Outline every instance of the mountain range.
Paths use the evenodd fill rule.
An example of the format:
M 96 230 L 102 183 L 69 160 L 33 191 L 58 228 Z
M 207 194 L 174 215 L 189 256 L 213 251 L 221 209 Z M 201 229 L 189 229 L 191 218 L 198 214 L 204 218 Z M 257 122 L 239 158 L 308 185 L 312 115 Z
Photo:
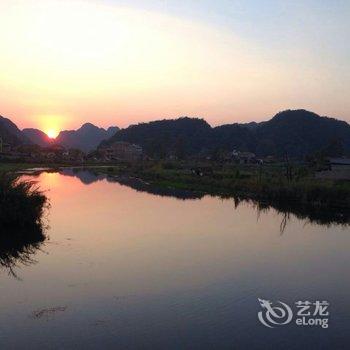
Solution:
M 56 139 L 52 141 L 42 130 L 31 128 L 20 130 L 10 119 L 0 116 L 0 136 L 4 143 L 8 143 L 14 146 L 25 144 L 36 144 L 42 147 L 46 147 L 55 144 L 59 144 L 67 148 L 76 148 L 86 152 L 96 149 L 99 144 L 104 140 L 108 139 L 114 135 L 119 129 L 118 127 L 109 127 L 107 130 L 96 126 L 90 123 L 86 123 L 76 130 L 61 131 Z
M 47 147 L 53 143 L 51 139 L 47 136 L 47 134 L 42 131 L 38 129 L 30 128 L 25 128 L 27 129 L 23 129 L 22 132 L 27 138 L 31 143 L 36 144 L 42 147 Z
M 86 123 L 76 130 L 68 130 L 60 132 L 56 139 L 52 140 L 43 132 L 41 130 L 28 128 L 23 130 L 22 132 L 32 143 L 37 144 L 43 147 L 49 146 L 53 144 L 58 144 L 63 146 L 66 148 L 74 148 L 79 149 L 85 152 L 88 152 L 97 148 L 98 145 L 104 140 L 108 139 L 114 135 L 119 129 L 118 127 L 109 127 L 108 129 L 100 128 L 90 123 Z
M 106 130 L 107 129 L 97 127 L 90 123 L 86 123 L 76 130 L 71 130 L 61 131 L 55 140 L 55 142 L 67 148 L 76 148 L 81 150 L 85 152 L 88 152 L 96 149 L 99 144 L 104 140 L 111 138 L 119 129 L 118 127 L 110 127 Z
M 86 152 L 94 150 L 98 147 L 105 147 L 117 141 L 124 141 L 142 146 L 146 154 L 154 158 L 175 155 L 180 158 L 190 156 L 214 156 L 234 150 L 253 152 L 259 156 L 275 155 L 280 156 L 287 154 L 292 157 L 299 158 L 325 150 L 335 155 L 350 154 L 350 125 L 344 121 L 326 117 L 322 117 L 312 112 L 304 110 L 287 110 L 277 114 L 267 121 L 258 123 L 254 122 L 242 124 L 237 123 L 211 127 L 204 119 L 183 117 L 171 120 L 167 119 L 132 125 L 124 129 L 113 127 L 106 129 L 100 128 L 90 123 L 85 124 L 76 130 L 61 131 L 56 140 L 50 140 L 45 133 L 37 129 L 25 129 L 21 131 L 11 120 L 0 116 L 0 135 L 3 141 L 12 145 L 29 144 L 37 144 L 44 147 L 54 144 L 59 144 L 67 148 L 76 148 Z
M 0 137 L 2 138 L 3 142 L 8 143 L 13 145 L 17 145 L 26 143 L 30 143 L 30 141 L 22 131 L 9 119 L 2 116 L 0 116 Z
M 121 130 L 108 140 L 101 143 L 100 147 L 106 146 L 116 141 L 124 141 L 137 144 L 143 147 L 146 154 L 153 157 L 162 157 L 168 155 L 176 155 L 182 157 L 197 155 L 213 155 L 234 150 L 253 152 L 260 156 L 274 155 L 281 156 L 287 154 L 292 157 L 299 158 L 327 149 L 336 148 L 336 155 L 343 153 L 350 153 L 350 125 L 344 121 L 326 117 L 322 117 L 312 112 L 300 109 L 301 110 L 287 110 L 277 114 L 266 122 L 242 124 L 236 123 L 212 127 L 203 119 L 185 117 L 172 120 L 162 120 L 134 125 Z

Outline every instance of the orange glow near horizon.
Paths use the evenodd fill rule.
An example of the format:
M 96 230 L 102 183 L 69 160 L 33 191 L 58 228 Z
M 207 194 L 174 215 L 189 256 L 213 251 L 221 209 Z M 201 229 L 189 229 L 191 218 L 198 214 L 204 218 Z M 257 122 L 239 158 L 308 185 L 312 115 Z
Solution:
M 69 119 L 70 118 L 59 115 L 40 115 L 35 117 L 34 117 L 36 121 L 36 127 L 41 130 L 45 132 L 50 139 L 54 139 L 58 136 L 60 131 L 68 129 L 65 127 L 69 124 Z
M 58 135 L 59 134 L 58 130 L 52 129 L 50 129 L 46 131 L 47 136 L 51 139 L 55 139 Z
M 1 0 L 0 5 L 0 66 L 7 68 L 2 70 L 0 84 L 0 114 L 9 117 L 21 128 L 34 127 L 43 130 L 76 129 L 87 121 L 102 127 L 114 126 L 125 127 L 133 123 L 184 116 L 201 117 L 213 125 L 225 123 L 268 119 L 280 110 L 298 108 L 310 109 L 323 115 L 332 115 L 329 105 L 330 92 L 323 92 L 322 87 L 329 86 L 322 62 L 305 63 L 289 54 L 281 55 L 282 50 L 265 47 L 232 31 L 203 22 L 167 14 L 92 0 Z M 345 106 L 349 103 L 335 94 L 332 98 L 337 106 Z M 44 120 L 43 115 L 49 115 L 49 121 Z

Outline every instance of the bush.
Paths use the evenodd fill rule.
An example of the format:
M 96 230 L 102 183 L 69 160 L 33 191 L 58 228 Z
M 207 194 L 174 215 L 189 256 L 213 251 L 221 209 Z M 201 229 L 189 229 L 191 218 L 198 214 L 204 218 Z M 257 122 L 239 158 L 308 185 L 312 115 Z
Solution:
M 42 221 L 43 212 L 47 204 L 47 198 L 35 186 L 34 182 L 16 180 L 15 178 L 8 175 L 2 175 L 0 178 L 0 266 L 8 269 L 10 274 L 17 277 L 14 271 L 14 267 L 20 264 L 28 265 L 35 262 L 32 257 L 36 250 L 40 248 L 41 244 L 45 241 L 46 237 L 44 233 Z
M 33 181 L 21 181 L 9 175 L 2 175 L 0 178 L 0 236 L 7 235 L 8 230 L 13 231 L 13 228 L 16 228 L 17 232 L 23 232 L 29 228 L 27 227 L 37 226 L 42 229 L 42 218 L 43 212 L 47 203 L 47 199 L 45 195 L 41 193 Z

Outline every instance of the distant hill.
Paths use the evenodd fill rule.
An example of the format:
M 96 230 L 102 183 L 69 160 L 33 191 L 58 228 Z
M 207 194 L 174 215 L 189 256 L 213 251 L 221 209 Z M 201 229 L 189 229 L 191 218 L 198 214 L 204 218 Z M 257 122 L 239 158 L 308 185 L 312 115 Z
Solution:
M 229 124 L 216 127 L 212 129 L 211 133 L 210 138 L 206 143 L 211 146 L 211 149 L 215 151 L 218 150 L 231 151 L 235 149 L 242 151 L 250 151 L 255 152 L 256 144 L 256 140 L 255 131 L 257 127 L 252 128 L 251 125 L 241 124 Z
M 76 148 L 86 152 L 96 149 L 99 144 L 104 140 L 111 138 L 119 129 L 118 127 L 111 127 L 107 129 L 100 128 L 90 123 L 87 123 L 77 130 L 61 131 L 57 138 L 56 138 L 55 142 L 67 148 Z
M 0 135 L 5 143 L 9 143 L 13 146 L 23 144 L 30 144 L 31 142 L 11 120 L 7 118 L 0 116 Z
M 30 128 L 25 128 L 27 129 L 23 129 L 22 131 L 27 138 L 33 143 L 38 145 L 42 147 L 47 147 L 52 144 L 52 140 L 48 137 L 46 133 L 42 132 L 41 130 Z
M 186 156 L 194 153 L 198 153 L 202 150 L 203 146 L 208 138 L 208 134 L 211 130 L 210 125 L 202 119 L 184 117 L 176 120 L 163 120 L 140 124 L 131 126 L 121 130 L 108 140 L 101 145 L 107 145 L 116 141 L 125 141 L 141 145 L 146 153 L 153 156 L 162 157 L 171 154 L 176 154 Z
M 301 157 L 318 151 L 325 148 L 334 140 L 339 140 L 343 145 L 345 151 L 350 152 L 350 125 L 344 121 L 326 117 L 321 117 L 315 113 L 304 110 L 287 110 L 276 115 L 270 120 L 264 123 L 256 130 L 257 144 L 257 152 L 264 154 L 273 153 L 277 155 L 288 154 L 295 157 Z
M 274 155 L 279 156 L 286 154 L 292 157 L 300 158 L 325 148 L 335 140 L 343 147 L 345 152 L 350 153 L 350 125 L 346 122 L 331 118 L 323 117 L 305 110 L 287 110 L 277 114 L 268 121 L 259 123 L 237 124 L 228 124 L 212 128 L 209 124 L 202 119 L 192 118 L 181 118 L 173 120 L 163 120 L 133 125 L 125 129 L 121 130 L 108 140 L 102 143 L 102 147 L 117 141 L 125 141 L 141 145 L 149 156 L 156 157 L 173 154 L 178 156 L 205 155 L 211 155 L 221 151 L 230 151 L 234 149 L 253 152 L 260 156 Z
M 318 115 L 305 110 L 287 110 L 277 114 L 269 120 L 261 123 L 233 124 L 212 127 L 203 119 L 183 117 L 178 119 L 156 121 L 129 126 L 128 128 L 120 130 L 116 126 L 107 129 L 100 128 L 90 123 L 85 124 L 77 130 L 62 131 L 54 142 L 69 148 L 77 148 L 87 152 L 95 149 L 99 146 L 105 146 L 117 141 L 124 141 L 137 144 L 142 146 L 146 154 L 155 158 L 173 155 L 179 158 L 202 155 L 214 156 L 223 152 L 230 152 L 234 149 L 253 152 L 260 156 L 274 155 L 279 156 L 287 154 L 291 157 L 298 158 L 321 151 L 333 156 L 337 156 L 341 153 L 350 154 L 350 125 L 344 121 Z M 13 146 L 24 144 L 37 144 L 45 147 L 51 143 L 45 133 L 36 129 L 26 129 L 22 131 L 9 119 L 0 116 L 0 135 L 5 143 L 9 143 Z

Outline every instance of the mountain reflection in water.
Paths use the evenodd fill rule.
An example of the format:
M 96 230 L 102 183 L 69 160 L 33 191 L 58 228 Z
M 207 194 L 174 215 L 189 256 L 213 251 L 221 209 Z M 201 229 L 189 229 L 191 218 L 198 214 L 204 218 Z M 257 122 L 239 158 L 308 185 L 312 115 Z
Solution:
M 271 209 L 276 210 L 282 217 L 280 228 L 282 234 L 292 214 L 300 220 L 305 220 L 309 223 L 321 225 L 337 225 L 350 226 L 350 210 L 330 210 L 326 211 L 310 206 L 301 206 L 297 203 L 286 202 L 270 203 L 265 203 L 261 201 L 251 200 L 245 198 L 235 197 L 224 197 L 227 198 L 232 198 L 236 209 L 241 203 L 250 203 L 256 209 L 258 218 L 261 212 L 265 212 Z M 137 191 L 150 193 L 154 195 L 172 197 L 183 200 L 192 199 L 202 199 L 206 194 L 204 193 L 161 187 L 145 182 L 138 178 L 127 176 L 106 175 L 97 173 L 91 170 L 87 170 L 78 168 L 68 168 L 60 171 L 60 174 L 67 176 L 73 176 L 77 178 L 83 183 L 88 185 L 98 181 L 105 180 L 109 182 L 115 182 L 132 188 Z
M 61 173 L 40 172 L 35 179 L 48 198 L 50 205 L 47 215 L 50 244 L 40 245 L 40 237 L 22 261 L 32 263 L 35 257 L 37 264 L 18 269 L 21 281 L 0 272 L 0 349 L 64 348 L 69 349 L 260 349 L 267 348 L 293 350 L 307 348 L 339 349 L 350 341 L 348 316 L 350 312 L 349 292 L 350 282 L 348 271 L 349 260 L 350 230 L 346 223 L 316 224 L 314 214 L 319 221 L 318 213 L 309 212 L 303 221 L 284 207 L 279 211 L 264 205 L 194 193 L 182 193 L 168 189 L 158 189 L 137 179 L 118 178 L 65 168 Z M 297 301 L 330 301 L 331 324 L 329 328 L 301 327 L 290 323 L 272 331 L 258 322 L 258 313 L 262 310 L 258 298 L 274 301 L 280 300 L 293 307 Z M 12 261 L 20 267 L 21 261 L 15 259 L 24 251 L 17 248 L 18 254 L 11 253 Z M 28 174 L 23 180 L 33 180 L 33 174 Z
M 23 228 L 15 227 L 10 228 L 6 235 L 0 235 L 0 268 L 4 268 L 11 275 L 18 278 L 15 269 L 21 266 L 26 266 L 37 263 L 33 257 L 37 251 L 41 248 L 46 238 L 41 225 L 33 225 L 33 227 L 28 227 L 24 233 Z M 311 207 L 302 207 L 298 206 L 293 203 L 277 203 L 272 205 L 261 202 L 233 197 L 234 207 L 236 209 L 243 203 L 248 203 L 257 211 L 257 218 L 263 213 L 273 209 L 281 216 L 280 233 L 283 233 L 289 221 L 293 215 L 300 220 L 305 220 L 305 223 L 310 223 L 327 226 L 336 225 L 340 225 L 346 227 L 350 225 L 350 213 L 345 211 L 320 211 Z M 88 185 L 105 180 L 111 183 L 119 183 L 120 185 L 127 186 L 138 191 L 164 197 L 172 197 L 180 200 L 197 199 L 201 199 L 206 195 L 202 193 L 170 188 L 159 187 L 145 182 L 138 178 L 127 176 L 120 176 L 100 174 L 90 170 L 75 168 L 66 168 L 58 172 L 62 175 L 78 178 L 83 184 Z M 43 170 L 39 170 L 31 173 L 32 177 L 39 176 Z

